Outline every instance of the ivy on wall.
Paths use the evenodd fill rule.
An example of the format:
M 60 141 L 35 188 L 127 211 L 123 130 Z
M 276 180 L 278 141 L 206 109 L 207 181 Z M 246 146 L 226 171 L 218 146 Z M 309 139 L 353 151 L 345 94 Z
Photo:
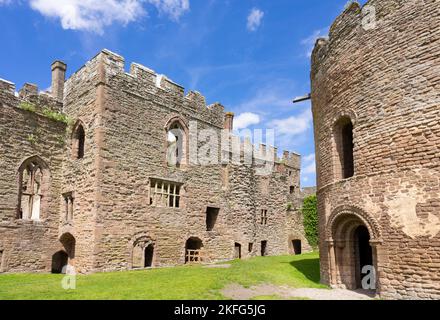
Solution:
M 302 210 L 305 233 L 307 239 L 310 245 L 314 248 L 318 246 L 318 225 L 317 204 L 317 200 L 316 195 L 312 195 L 305 198 L 304 201 Z

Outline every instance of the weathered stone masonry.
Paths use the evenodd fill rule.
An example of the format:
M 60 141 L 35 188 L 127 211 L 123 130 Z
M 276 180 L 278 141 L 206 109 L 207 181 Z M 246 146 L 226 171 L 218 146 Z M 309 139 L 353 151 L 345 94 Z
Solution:
M 331 27 L 329 39 L 318 39 L 312 58 L 312 100 L 315 128 L 318 181 L 318 208 L 320 223 L 321 278 L 324 283 L 351 288 L 360 287 L 360 267 L 372 262 L 377 271 L 377 291 L 383 298 L 440 298 L 440 177 L 439 172 L 440 146 L 440 90 L 440 5 L 438 1 L 418 0 L 371 0 L 366 4 L 375 8 L 377 25 L 373 28 L 365 28 L 361 25 L 366 13 L 357 3 L 352 3 Z M 354 165 L 354 174 L 344 169 Z
M 0 81 L 1 174 L 0 179 L 0 247 L 3 272 L 58 271 L 68 261 L 80 272 L 122 270 L 138 267 L 178 265 L 186 262 L 188 250 L 200 250 L 204 263 L 263 254 L 273 255 L 293 253 L 292 240 L 302 240 L 303 251 L 309 249 L 302 227 L 302 218 L 298 210 L 300 156 L 287 152 L 275 162 L 274 172 L 268 176 L 257 176 L 254 165 L 232 163 L 204 165 L 193 165 L 186 159 L 188 136 L 184 135 L 182 163 L 176 167 L 167 164 L 167 131 L 176 125 L 187 134 L 191 122 L 196 122 L 199 129 L 212 128 L 220 135 L 222 128 L 232 129 L 233 114 L 224 112 L 224 107 L 217 103 L 207 107 L 203 96 L 195 91 L 185 95 L 183 88 L 164 77 L 160 77 L 146 67 L 133 63 L 128 74 L 124 69 L 124 58 L 105 49 L 66 81 L 62 81 L 67 67 L 60 61 L 52 65 L 53 81 L 51 94 L 39 93 L 35 85 L 26 85 L 18 97 L 14 95 L 15 86 L 7 81 Z M 21 175 L 18 170 L 22 163 L 30 158 L 45 168 L 42 179 L 47 179 L 48 190 L 42 189 L 40 217 L 35 220 L 18 218 Z M 207 232 L 207 211 L 216 216 L 214 227 Z M 52 115 L 67 116 L 67 122 Z M 261 247 L 263 241 L 267 242 L 265 253 Z M 262 221 L 263 210 L 266 218 Z

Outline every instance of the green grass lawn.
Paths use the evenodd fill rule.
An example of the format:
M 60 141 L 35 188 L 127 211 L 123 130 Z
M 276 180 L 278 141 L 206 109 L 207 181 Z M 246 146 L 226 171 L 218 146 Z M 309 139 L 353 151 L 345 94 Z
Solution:
M 65 290 L 60 286 L 63 275 L 43 274 L 12 274 L 0 275 L 0 299 L 96 299 L 146 299 L 150 300 L 163 299 L 189 300 L 224 299 L 220 291 L 225 285 L 235 283 L 247 287 L 253 285 L 267 283 L 278 285 L 286 285 L 296 288 L 326 288 L 319 284 L 319 261 L 317 253 L 310 253 L 298 256 L 258 257 L 247 260 L 238 260 L 230 262 L 231 267 L 227 269 L 215 268 L 204 268 L 200 266 L 187 266 L 137 271 L 102 273 L 77 276 L 76 290 Z

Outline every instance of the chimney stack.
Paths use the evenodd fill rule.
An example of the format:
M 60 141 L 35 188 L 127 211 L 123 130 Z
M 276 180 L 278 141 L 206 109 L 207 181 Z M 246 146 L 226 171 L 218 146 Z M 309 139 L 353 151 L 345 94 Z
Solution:
M 226 129 L 230 131 L 233 131 L 233 127 L 234 113 L 230 112 L 227 112 L 225 115 L 224 129 Z
M 59 61 L 55 61 L 52 65 L 51 67 L 52 71 L 52 83 L 51 88 L 52 96 L 59 101 L 62 102 L 63 100 L 64 89 L 65 75 L 67 69 L 67 65 L 63 62 Z

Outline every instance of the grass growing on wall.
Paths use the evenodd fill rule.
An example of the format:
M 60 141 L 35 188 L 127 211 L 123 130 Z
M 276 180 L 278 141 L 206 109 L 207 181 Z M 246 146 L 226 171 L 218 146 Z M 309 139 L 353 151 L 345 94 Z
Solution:
M 29 102 L 22 102 L 19 104 L 19 108 L 26 111 L 32 112 L 36 112 L 36 106 L 33 104 Z
M 262 284 L 287 285 L 294 288 L 327 288 L 319 283 L 319 262 L 317 252 L 294 256 L 258 257 L 247 260 L 236 260 L 231 262 L 231 268 L 205 268 L 201 266 L 185 266 L 147 270 L 92 274 L 77 276 L 76 290 L 65 290 L 60 286 L 64 275 L 42 274 L 10 274 L 0 275 L 0 300 L 11 299 L 111 299 L 148 299 L 152 300 L 161 299 L 167 300 L 172 299 L 183 300 L 225 299 L 220 290 L 229 284 L 239 284 L 246 287 Z
M 309 243 L 312 247 L 317 248 L 318 244 L 318 224 L 317 203 L 317 199 L 316 195 L 312 195 L 305 198 L 304 201 L 302 212 L 304 219 L 304 224 L 305 234 L 307 239 Z
M 70 125 L 72 124 L 72 120 L 68 116 L 63 113 L 51 110 L 51 109 L 46 106 L 47 107 L 43 107 L 40 113 L 47 118 Z M 20 109 L 31 112 L 37 113 L 37 108 L 35 104 L 26 101 L 22 101 L 18 106 Z
M 42 111 L 43 115 L 48 118 L 59 122 L 62 122 L 69 125 L 72 122 L 68 116 L 62 113 L 50 110 L 49 108 L 44 108 Z

